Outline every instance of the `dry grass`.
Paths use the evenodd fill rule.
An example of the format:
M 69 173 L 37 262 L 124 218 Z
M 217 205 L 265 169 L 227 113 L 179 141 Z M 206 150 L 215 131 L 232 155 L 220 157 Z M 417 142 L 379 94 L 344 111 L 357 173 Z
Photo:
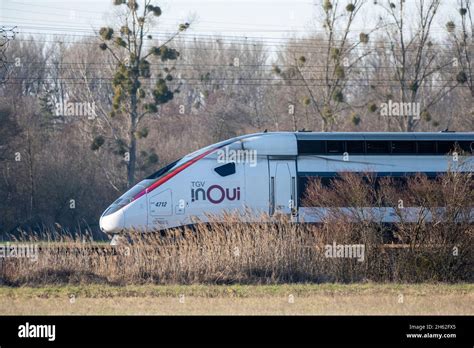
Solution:
M 345 175 L 337 184 L 336 190 L 328 190 L 316 182 L 308 189 L 307 200 L 315 200 L 327 207 L 332 207 L 321 225 L 292 224 L 283 217 L 276 221 L 264 217 L 262 223 L 244 224 L 240 216 L 227 214 L 221 222 L 215 221 L 210 225 L 197 225 L 194 230 L 170 230 L 164 235 L 157 233 L 144 234 L 129 232 L 124 243 L 113 254 L 93 245 L 86 235 L 77 237 L 60 235 L 48 236 L 48 242 L 43 245 L 36 263 L 26 258 L 14 258 L 0 259 L 0 284 L 13 286 L 51 284 L 86 284 L 90 283 L 109 284 L 265 284 L 341 282 L 345 283 L 366 281 L 411 283 L 416 282 L 473 282 L 474 254 L 474 228 L 469 216 L 474 196 L 471 174 L 451 173 L 438 181 L 430 181 L 423 177 L 416 177 L 408 181 L 406 188 L 401 192 L 395 190 L 391 181 L 376 183 L 351 175 Z M 389 232 L 376 221 L 366 219 L 358 207 L 371 205 L 380 206 L 397 203 L 399 194 L 410 204 L 423 207 L 415 222 L 403 221 L 404 208 L 396 209 L 402 220 L 393 227 L 391 241 L 408 246 L 401 249 L 384 247 Z M 347 245 L 360 244 L 365 246 L 364 259 L 361 263 L 354 258 L 334 258 L 325 256 L 325 246 L 334 243 Z M 44 243 L 45 238 L 40 236 L 24 236 L 29 243 Z M 338 207 L 342 204 L 353 211 L 352 216 L 343 215 Z M 433 215 L 432 221 L 427 221 L 424 217 L 428 211 Z M 447 207 L 444 214 L 439 212 L 439 205 Z
M 202 286 L 156 286 L 152 285 L 119 287 L 103 286 L 77 286 L 34 288 L 0 288 L 0 308 L 2 313 L 8 315 L 115 315 L 119 314 L 130 315 L 268 315 L 356 315 L 376 314 L 401 315 L 474 315 L 474 285 L 421 284 L 411 285 L 376 284 L 362 284 L 288 285 L 273 286 Z M 74 294 L 74 301 L 70 300 Z M 289 301 L 292 295 L 293 302 Z
M 461 242 L 456 243 L 460 251 L 459 255 L 454 255 L 448 243 L 442 248 L 427 247 L 422 244 L 408 244 L 407 248 L 385 248 L 380 231 L 376 226 L 365 230 L 352 222 L 337 220 L 330 225 L 312 226 L 299 226 L 287 222 L 249 225 L 241 223 L 216 223 L 212 227 L 198 226 L 196 231 L 175 231 L 164 237 L 157 234 L 143 235 L 130 233 L 130 239 L 112 253 L 92 248 L 90 244 L 72 240 L 65 240 L 62 247 L 44 247 L 40 250 L 38 260 L 34 262 L 26 258 L 9 258 L 0 262 L 0 284 L 15 286 L 23 285 L 100 283 L 105 284 L 207 284 L 260 284 L 346 282 L 377 281 L 407 282 L 440 281 L 445 282 L 472 281 L 472 244 L 467 242 L 473 238 L 471 234 Z M 347 258 L 329 258 L 325 256 L 324 246 L 335 241 L 339 244 L 365 244 L 365 254 L 363 262 Z

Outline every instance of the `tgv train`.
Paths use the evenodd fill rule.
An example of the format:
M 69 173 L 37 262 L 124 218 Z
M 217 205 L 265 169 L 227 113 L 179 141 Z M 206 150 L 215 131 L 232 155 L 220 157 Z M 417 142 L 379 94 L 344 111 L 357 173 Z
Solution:
M 196 221 L 207 222 L 209 215 L 218 216 L 226 212 L 246 212 L 247 219 L 258 219 L 263 213 L 273 216 L 280 214 L 291 214 L 294 221 L 317 222 L 318 218 L 313 207 L 305 207 L 302 198 L 309 178 L 320 177 L 324 179 L 335 177 L 339 172 L 351 172 L 360 173 L 373 172 L 378 176 L 389 176 L 398 177 L 418 173 L 434 176 L 450 169 L 471 173 L 473 166 L 474 133 L 441 132 L 437 133 L 324 133 L 302 132 L 269 132 L 241 136 L 208 146 L 190 154 L 164 167 L 137 184 L 117 199 L 100 217 L 100 226 L 103 231 L 112 234 L 117 234 L 127 229 L 133 229 L 146 231 L 159 230 L 192 224 Z M 464 155 L 456 158 L 448 153 L 461 148 Z

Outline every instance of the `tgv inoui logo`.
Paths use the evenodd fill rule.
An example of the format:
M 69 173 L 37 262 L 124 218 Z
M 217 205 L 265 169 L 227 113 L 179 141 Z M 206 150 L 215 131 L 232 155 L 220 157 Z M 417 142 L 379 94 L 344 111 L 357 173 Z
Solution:
M 225 200 L 230 202 L 235 201 L 240 201 L 240 187 L 238 186 L 231 188 L 225 188 L 216 184 L 210 185 L 207 189 L 205 181 L 192 181 L 191 184 L 191 202 L 202 201 L 208 201 L 214 204 L 219 204 Z

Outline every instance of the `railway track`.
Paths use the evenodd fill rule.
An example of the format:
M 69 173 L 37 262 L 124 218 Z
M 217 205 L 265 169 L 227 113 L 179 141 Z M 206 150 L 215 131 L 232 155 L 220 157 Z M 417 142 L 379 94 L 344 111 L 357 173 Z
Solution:
M 78 245 L 63 244 L 59 243 L 55 243 L 53 244 L 48 244 L 34 245 L 34 251 L 40 254 L 46 252 L 50 254 L 78 255 L 82 254 L 91 255 L 116 256 L 117 255 L 126 255 L 131 253 L 133 248 L 133 244 L 129 245 L 120 245 L 94 244 L 86 243 Z M 393 243 L 388 244 L 379 245 L 379 248 L 386 251 L 389 250 L 405 250 L 413 248 L 424 249 L 441 248 L 441 245 L 435 245 L 431 244 L 415 246 L 409 244 Z M 19 248 L 27 246 L 31 249 L 33 244 L 31 243 L 9 243 L 7 246 Z M 320 251 L 324 251 L 325 244 L 321 244 L 319 245 L 306 245 L 305 248 L 314 248 Z M 169 247 L 173 247 L 171 244 Z

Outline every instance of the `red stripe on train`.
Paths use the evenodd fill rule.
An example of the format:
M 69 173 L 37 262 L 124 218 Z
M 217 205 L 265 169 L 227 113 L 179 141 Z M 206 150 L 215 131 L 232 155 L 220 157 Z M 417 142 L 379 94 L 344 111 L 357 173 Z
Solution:
M 217 150 L 223 146 L 226 146 L 224 145 L 220 146 L 220 147 L 209 150 L 202 154 L 185 163 L 182 165 L 158 180 L 148 187 L 141 191 L 141 192 L 134 196 L 133 200 L 135 200 L 139 198 L 145 194 L 145 193 L 149 193 L 182 171 L 193 164 L 209 154 Z

